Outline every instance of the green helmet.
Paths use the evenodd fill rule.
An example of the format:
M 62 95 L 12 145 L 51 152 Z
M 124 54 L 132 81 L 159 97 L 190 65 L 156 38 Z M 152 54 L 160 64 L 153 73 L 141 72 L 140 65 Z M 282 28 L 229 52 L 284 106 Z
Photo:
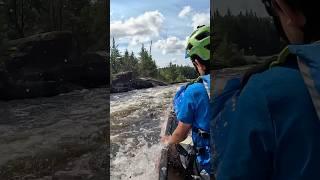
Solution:
M 195 56 L 195 55 L 201 58 L 201 60 L 208 61 L 206 60 L 210 60 L 210 26 L 206 25 L 201 25 L 203 26 L 198 26 L 196 30 L 192 33 L 187 42 L 186 54 L 186 58 L 191 57 L 191 58 Z

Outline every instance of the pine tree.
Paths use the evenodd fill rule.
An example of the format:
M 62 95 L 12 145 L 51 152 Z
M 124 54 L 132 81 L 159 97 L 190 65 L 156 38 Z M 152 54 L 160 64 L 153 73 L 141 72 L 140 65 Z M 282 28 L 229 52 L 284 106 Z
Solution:
M 111 49 L 110 62 L 111 73 L 114 74 L 120 72 L 119 64 L 120 58 L 121 60 L 121 55 L 118 49 L 118 46 L 116 45 L 114 37 L 113 38 L 112 45 Z
M 152 58 L 147 51 L 144 46 L 144 44 L 142 44 L 142 47 L 140 52 L 139 53 L 139 70 L 140 74 L 139 75 L 146 77 L 156 77 L 158 73 L 157 71 L 157 67 L 155 62 Z

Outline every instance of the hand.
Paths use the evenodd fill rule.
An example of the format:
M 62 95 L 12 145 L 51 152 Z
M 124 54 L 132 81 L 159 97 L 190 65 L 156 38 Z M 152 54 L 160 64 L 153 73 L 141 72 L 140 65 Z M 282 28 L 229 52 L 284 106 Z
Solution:
M 161 138 L 161 142 L 166 145 L 169 145 L 169 141 L 171 136 L 164 136 Z

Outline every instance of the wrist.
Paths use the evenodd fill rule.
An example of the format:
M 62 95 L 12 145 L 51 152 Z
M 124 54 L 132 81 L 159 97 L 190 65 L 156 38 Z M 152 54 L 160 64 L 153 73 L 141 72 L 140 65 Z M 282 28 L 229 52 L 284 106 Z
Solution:
M 174 140 L 172 135 L 171 134 L 168 138 L 168 145 L 172 145 L 175 144 Z

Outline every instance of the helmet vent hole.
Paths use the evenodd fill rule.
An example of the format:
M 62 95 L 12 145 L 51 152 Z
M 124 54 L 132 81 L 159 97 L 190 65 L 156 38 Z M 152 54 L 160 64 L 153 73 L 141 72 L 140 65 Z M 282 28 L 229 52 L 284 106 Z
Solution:
M 189 44 L 188 44 L 187 48 L 188 50 L 192 49 L 193 45 Z
M 210 33 L 208 32 L 204 32 L 200 34 L 195 37 L 198 41 L 199 39 L 199 41 L 204 39 L 205 38 L 210 36 Z
M 203 47 L 207 48 L 206 49 L 210 51 L 210 44 L 207 45 Z

